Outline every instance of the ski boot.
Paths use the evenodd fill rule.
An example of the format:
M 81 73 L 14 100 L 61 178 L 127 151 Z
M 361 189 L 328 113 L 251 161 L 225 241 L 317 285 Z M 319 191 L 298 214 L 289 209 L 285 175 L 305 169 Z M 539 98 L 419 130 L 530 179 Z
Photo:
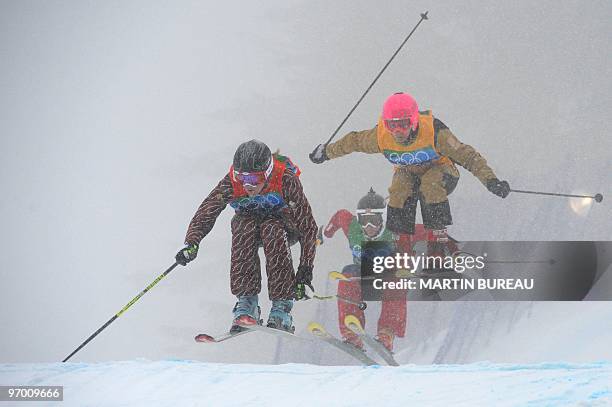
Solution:
M 275 329 L 280 329 L 294 334 L 295 328 L 292 324 L 293 320 L 290 312 L 291 312 L 293 305 L 293 300 L 273 300 L 271 309 L 267 323 L 267 327 Z
M 233 315 L 234 317 L 232 325 L 230 329 L 230 333 L 237 333 L 247 329 L 239 325 L 237 321 L 243 321 L 247 320 L 251 322 L 256 321 L 255 323 L 260 325 L 264 322 L 260 318 L 261 311 L 258 305 L 258 295 L 252 296 L 237 296 L 238 300 L 233 309 Z
M 395 335 L 393 331 L 389 329 L 385 328 L 384 328 L 380 330 L 375 338 L 378 342 L 382 344 L 389 352 L 392 352 L 393 348 L 393 344 Z

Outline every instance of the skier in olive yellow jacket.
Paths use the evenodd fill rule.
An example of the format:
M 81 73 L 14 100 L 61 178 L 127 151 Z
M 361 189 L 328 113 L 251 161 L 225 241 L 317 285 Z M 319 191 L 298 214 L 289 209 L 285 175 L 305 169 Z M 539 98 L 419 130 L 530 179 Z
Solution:
M 409 95 L 404 93 L 395 93 L 384 102 L 382 114 L 374 128 L 367 130 L 350 132 L 337 142 L 326 144 L 319 144 L 310 155 L 310 160 L 317 164 L 355 152 L 373 153 L 382 153 L 388 161 L 394 165 L 394 172 L 389 192 L 390 194 L 387 213 L 387 227 L 400 236 L 400 240 L 409 241 L 407 235 L 414 235 L 417 204 L 420 200 L 423 223 L 428 233 L 428 254 L 446 255 L 437 252 L 448 239 L 446 227 L 452 224 L 452 219 L 448 196 L 455 188 L 459 178 L 459 173 L 455 164 L 459 164 L 479 179 L 489 191 L 503 198 L 510 194 L 510 187 L 507 181 L 500 181 L 482 156 L 472 147 L 459 141 L 444 123 L 432 115 L 431 111 L 419 111 L 416 101 Z

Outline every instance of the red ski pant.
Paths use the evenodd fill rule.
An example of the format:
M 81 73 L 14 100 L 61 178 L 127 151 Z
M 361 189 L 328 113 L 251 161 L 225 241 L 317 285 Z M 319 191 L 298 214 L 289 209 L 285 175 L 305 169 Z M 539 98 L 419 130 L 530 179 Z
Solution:
M 260 260 L 258 254 L 259 247 L 263 246 L 266 262 L 266 271 L 268 279 L 268 293 L 270 300 L 285 300 L 294 298 L 295 278 L 290 248 L 285 227 L 283 221 L 277 218 L 263 219 L 241 215 L 235 215 L 231 221 L 232 239 L 230 279 L 231 293 L 237 296 L 247 296 L 259 294 L 261 290 L 261 279 Z
M 407 317 L 407 302 L 404 295 L 399 297 L 404 297 L 403 299 L 398 299 L 398 294 L 396 289 L 392 295 L 388 292 L 383 292 L 382 305 L 381 313 L 378 322 L 377 331 L 384 329 L 390 330 L 398 337 L 404 337 L 406 329 Z M 353 304 L 347 303 L 338 299 L 338 314 L 340 331 L 342 336 L 348 338 L 354 336 L 354 333 L 345 326 L 344 320 L 347 315 L 353 315 L 357 317 L 365 329 L 365 322 L 366 324 L 364 311 L 360 310 L 358 306 Z M 361 301 L 361 286 L 359 280 L 349 281 L 340 280 L 338 284 L 338 296 L 346 298 L 355 301 Z M 358 275 L 359 266 L 355 265 L 351 265 L 343 268 L 343 273 L 348 277 Z

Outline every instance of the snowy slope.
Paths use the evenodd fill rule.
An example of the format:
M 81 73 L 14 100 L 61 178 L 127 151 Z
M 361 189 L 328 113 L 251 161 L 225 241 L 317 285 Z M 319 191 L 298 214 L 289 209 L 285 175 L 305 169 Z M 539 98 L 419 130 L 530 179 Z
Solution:
M 455 302 L 411 302 L 408 306 L 408 317 L 406 337 L 397 339 L 395 345 L 396 359 L 403 364 L 451 364 L 487 361 L 498 363 L 542 363 L 560 360 L 573 363 L 588 363 L 599 360 L 612 360 L 612 331 L 609 326 L 612 319 L 612 310 L 608 301 L 558 302 L 483 302 L 459 301 Z M 351 364 L 351 360 L 328 346 L 321 347 L 318 343 L 306 345 L 292 341 L 279 341 L 276 350 L 265 363 L 312 363 L 324 365 Z M 314 318 L 322 322 L 332 334 L 339 335 L 336 304 L 327 303 Z M 380 303 L 370 302 L 366 311 L 366 330 L 375 335 L 377 319 L 380 313 Z M 248 340 L 238 340 L 221 346 L 229 352 L 246 348 L 259 338 L 253 337 Z M 300 316 L 298 320 L 298 335 L 310 336 L 300 329 L 308 320 Z M 200 360 L 209 360 L 204 352 L 214 351 L 200 347 Z M 259 352 L 245 361 L 260 360 L 265 350 Z
M 64 406 L 307 406 L 360 406 L 448 405 L 451 399 L 456 406 L 490 405 L 501 406 L 531 405 L 536 406 L 590 405 L 612 405 L 612 363 L 604 362 L 585 364 L 551 363 L 526 365 L 481 363 L 468 365 L 403 366 L 398 368 L 386 367 L 325 367 L 301 364 L 272 365 L 246 365 L 214 364 L 191 361 L 158 361 L 137 360 L 91 364 L 76 363 L 34 364 L 0 364 L 0 384 L 64 385 Z

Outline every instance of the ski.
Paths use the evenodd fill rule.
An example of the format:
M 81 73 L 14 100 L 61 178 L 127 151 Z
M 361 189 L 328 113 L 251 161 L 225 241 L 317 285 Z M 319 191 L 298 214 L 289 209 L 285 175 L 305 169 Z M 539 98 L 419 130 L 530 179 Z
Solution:
M 307 328 L 314 337 L 331 345 L 357 360 L 364 365 L 368 366 L 375 365 L 379 364 L 364 353 L 366 352 L 360 350 L 355 347 L 340 340 L 328 333 L 323 326 L 315 322 L 311 322 Z
M 359 276 L 354 276 L 348 277 L 341 273 L 337 271 L 332 271 L 328 273 L 328 277 L 332 280 L 353 281 L 361 281 L 362 279 L 366 280 L 373 279 L 375 278 L 372 276 L 363 278 Z
M 300 340 L 303 341 L 308 341 L 305 338 L 299 337 L 292 332 L 290 332 L 280 329 L 272 328 L 262 325 L 258 324 L 255 319 L 247 316 L 244 316 L 239 318 L 236 322 L 239 325 L 244 328 L 246 328 L 250 331 L 259 331 L 280 337 Z
M 205 333 L 201 333 L 195 336 L 194 340 L 199 343 L 219 343 L 243 334 L 253 332 L 250 330 L 246 329 L 239 332 L 234 333 L 230 333 L 230 332 L 214 337 Z
M 383 358 L 388 365 L 393 366 L 400 366 L 395 360 L 392 353 L 387 349 L 379 342 L 374 338 L 366 333 L 361 324 L 358 318 L 353 315 L 347 315 L 344 321 L 346 327 L 352 331 L 356 334 L 369 346 L 381 357 Z

